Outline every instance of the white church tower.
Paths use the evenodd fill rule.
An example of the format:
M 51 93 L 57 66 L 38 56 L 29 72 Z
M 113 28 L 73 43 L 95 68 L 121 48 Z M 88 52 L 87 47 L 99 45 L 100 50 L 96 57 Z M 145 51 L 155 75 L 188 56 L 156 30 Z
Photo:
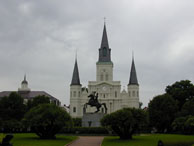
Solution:
M 109 47 L 108 39 L 107 35 L 106 26 L 104 23 L 103 33 L 101 43 L 99 50 L 99 55 L 98 60 L 96 63 L 96 81 L 88 81 L 88 88 L 82 88 L 82 86 L 80 83 L 79 73 L 78 69 L 77 58 L 75 61 L 74 69 L 73 73 L 72 80 L 70 87 L 70 115 L 73 117 L 82 117 L 83 115 L 83 110 L 84 104 L 88 102 L 89 98 L 88 99 L 88 95 L 94 92 L 98 93 L 98 99 L 100 103 L 105 103 L 107 107 L 107 113 L 111 113 L 123 108 L 128 107 L 140 108 L 139 107 L 139 87 L 135 66 L 134 58 L 133 56 L 132 62 L 129 80 L 127 91 L 124 88 L 122 92 L 121 90 L 121 86 L 120 81 L 114 81 L 113 74 L 113 63 L 111 60 L 111 50 Z M 96 111 L 95 107 L 93 107 L 87 106 L 86 111 L 87 113 Z M 103 106 L 100 110 L 100 112 L 105 113 L 105 110 Z
M 30 92 L 30 88 L 28 88 L 28 83 L 26 79 L 26 75 L 24 75 L 24 79 L 21 84 L 21 88 L 18 88 L 18 91 L 23 92 Z
M 78 117 L 76 116 L 81 115 L 80 106 L 81 90 L 82 85 L 80 83 L 79 73 L 77 61 L 77 57 L 76 57 L 73 73 L 72 79 L 70 87 L 70 115 L 74 116 L 72 117 Z

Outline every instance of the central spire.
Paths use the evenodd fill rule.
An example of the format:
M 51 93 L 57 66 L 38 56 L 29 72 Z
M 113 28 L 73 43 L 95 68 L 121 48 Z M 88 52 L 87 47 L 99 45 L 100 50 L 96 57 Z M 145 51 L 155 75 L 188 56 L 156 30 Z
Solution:
M 106 25 L 104 21 L 104 26 L 102 39 L 101 44 L 101 48 L 105 47 L 109 48 L 108 40 L 107 36 L 106 27 Z
M 106 25 L 104 21 L 104 26 L 102 38 L 101 45 L 99 51 L 99 58 L 98 62 L 111 62 L 111 49 L 109 47 L 107 34 L 106 27 Z

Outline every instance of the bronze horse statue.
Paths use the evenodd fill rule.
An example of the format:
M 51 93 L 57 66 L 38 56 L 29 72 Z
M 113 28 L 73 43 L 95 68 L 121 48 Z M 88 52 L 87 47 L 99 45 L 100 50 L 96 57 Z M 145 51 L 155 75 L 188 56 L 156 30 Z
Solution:
M 105 113 L 107 113 L 107 110 L 106 103 L 99 103 L 98 98 L 98 94 L 97 92 L 95 96 L 95 92 L 91 94 L 87 97 L 90 98 L 88 102 L 89 103 L 84 104 L 84 113 L 87 107 L 87 105 L 90 105 L 91 107 L 95 106 L 97 108 L 97 112 L 96 110 L 95 113 L 99 112 L 101 107 L 103 106 L 101 105 L 103 105 L 105 109 Z

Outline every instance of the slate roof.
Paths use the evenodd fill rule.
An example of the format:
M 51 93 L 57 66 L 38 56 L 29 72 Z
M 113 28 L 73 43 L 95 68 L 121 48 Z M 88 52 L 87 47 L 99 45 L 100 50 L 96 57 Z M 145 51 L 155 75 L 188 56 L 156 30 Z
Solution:
M 111 49 L 109 47 L 108 39 L 106 30 L 106 26 L 104 23 L 104 26 L 102 38 L 101 45 L 99 51 L 99 58 L 98 62 L 111 62 Z
M 73 73 L 71 84 L 72 85 L 82 85 L 80 83 L 79 72 L 78 67 L 77 60 L 76 58 L 75 63 Z
M 106 25 L 104 23 L 103 35 L 102 35 L 101 48 L 105 47 L 109 48 L 108 39 L 106 29 Z
M 138 83 L 136 71 L 135 67 L 134 58 L 132 60 L 131 70 L 130 75 L 129 84 L 127 85 L 140 85 Z
M 59 100 L 49 94 L 44 91 L 4 91 L 0 92 L 0 98 L 6 96 L 10 96 L 8 95 L 12 92 L 16 92 L 21 95 L 24 99 L 31 99 L 35 97 L 40 95 L 44 95 L 48 97 L 53 101 L 57 101 L 55 100 L 59 101 Z

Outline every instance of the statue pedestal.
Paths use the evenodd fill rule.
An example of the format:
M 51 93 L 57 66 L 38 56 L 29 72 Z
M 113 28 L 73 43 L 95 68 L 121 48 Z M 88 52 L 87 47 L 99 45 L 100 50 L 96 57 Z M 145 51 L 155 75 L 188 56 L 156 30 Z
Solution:
M 100 127 L 101 126 L 100 121 L 104 116 L 106 114 L 102 113 L 84 113 L 82 119 L 82 127 Z

